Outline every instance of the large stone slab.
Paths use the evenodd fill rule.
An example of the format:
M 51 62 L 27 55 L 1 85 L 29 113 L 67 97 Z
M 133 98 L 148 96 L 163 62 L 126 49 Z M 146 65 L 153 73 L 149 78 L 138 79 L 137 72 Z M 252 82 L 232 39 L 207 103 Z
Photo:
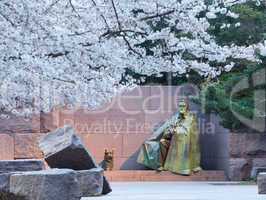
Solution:
M 0 200 L 26 200 L 25 197 L 20 196 L 12 194 L 11 192 L 10 194 L 10 178 L 12 174 L 15 174 L 13 173 L 6 173 L 4 174 L 0 174 Z
M 0 160 L 10 160 L 14 159 L 14 137 L 13 139 L 12 135 L 4 134 L 0 133 Z
M 104 177 L 103 182 L 103 189 L 102 194 L 105 195 L 111 193 L 112 191 L 111 187 L 108 181 L 104 175 L 103 179 Z
M 14 152 L 14 158 L 17 159 L 34 159 L 38 158 L 39 159 L 43 157 L 42 153 L 39 148 L 38 143 L 40 139 L 44 134 L 38 133 L 29 133 L 25 134 L 17 133 L 18 134 L 14 134 L 14 145 L 15 143 Z
M 67 168 L 75 170 L 86 170 L 98 167 L 90 153 L 86 149 L 83 145 L 80 139 L 76 134 L 74 129 L 70 126 L 64 126 L 63 128 L 59 128 L 51 132 L 45 136 L 40 139 L 39 146 L 42 151 L 43 151 L 46 161 L 51 168 Z
M 0 114 L 3 114 L 9 117 L 4 118 L 1 118 L 0 123 L 0 133 L 5 133 L 9 134 L 18 133 L 33 133 L 42 131 L 40 129 L 41 122 L 40 119 L 40 115 L 33 115 L 29 118 L 27 119 L 26 120 L 24 116 L 20 117 L 14 114 L 10 113 L 6 113 L 0 112 Z
M 245 133 L 234 133 L 230 134 L 230 145 L 229 150 L 230 156 L 235 158 L 240 157 L 248 157 L 252 158 L 261 157 L 265 157 L 266 155 L 266 133 L 249 133 L 251 134 Z
M 104 172 L 102 168 L 94 168 L 90 170 L 74 171 L 73 169 L 73 173 L 75 173 L 77 179 L 78 187 L 78 188 L 82 194 L 83 197 L 98 196 L 102 195 L 104 182 L 103 173 Z M 10 173 L 0 174 L 0 192 L 2 196 L 9 196 L 13 193 L 10 193 L 10 177 L 13 175 L 20 174 L 24 175 L 24 176 L 26 180 L 26 175 L 32 176 L 31 172 L 27 173 L 19 172 L 13 172 L 15 173 Z M 42 171 L 44 172 L 39 173 L 38 175 L 41 176 L 45 173 L 48 172 L 49 176 L 50 171 Z M 54 169 L 58 171 L 53 171 L 61 173 L 60 169 Z M 35 190 L 35 186 L 33 184 L 31 189 Z M 18 193 L 14 196 L 14 197 L 18 195 Z M 61 171 L 64 172 L 64 169 Z M 37 177 L 37 173 L 35 173 Z M 73 176 L 73 174 L 70 175 Z
M 250 176 L 250 168 L 249 164 L 247 160 L 243 158 L 234 158 L 229 160 L 229 171 L 228 175 L 230 180 L 233 181 L 241 181 L 249 178 Z
M 89 170 L 94 168 L 98 168 L 98 166 L 88 150 L 85 148 L 80 139 L 76 134 L 74 129 L 70 126 L 67 125 L 62 128 L 59 128 L 45 136 L 40 140 L 39 145 L 44 154 L 46 161 L 51 168 L 66 168 L 80 171 L 81 170 Z M 107 194 L 112 191 L 110 186 L 106 178 L 103 178 L 103 187 L 102 194 Z
M 94 168 L 90 170 L 88 170 L 76 171 L 78 180 L 79 186 L 82 192 L 82 196 L 85 197 L 94 196 L 98 196 L 102 194 L 103 190 L 103 180 L 104 182 L 103 173 L 103 169 L 101 168 Z
M 10 180 L 11 173 L 3 173 L 5 174 L 0 174 L 0 192 L 9 192 L 9 188 Z
M 253 167 L 251 173 L 251 179 L 256 180 L 257 180 L 257 178 L 260 172 L 261 173 L 265 173 L 266 172 L 266 168 L 260 167 Z
M 258 176 L 257 182 L 258 184 L 258 190 L 259 194 L 266 194 L 266 173 L 260 173 Z
M 75 171 L 68 169 L 52 169 L 48 170 L 31 172 L 25 172 L 11 175 L 10 180 L 10 193 L 16 195 L 25 197 L 28 200 L 80 200 L 82 196 Z
M 43 170 L 45 167 L 44 162 L 41 160 L 29 159 L 31 160 L 4 160 L 0 161 L 0 174 L 3 173 L 13 172 L 28 171 L 36 171 Z
M 258 174 L 262 172 L 266 172 L 266 158 L 254 158 L 252 162 L 251 178 L 253 179 L 257 179 Z
M 0 199 L 3 200 L 28 200 L 26 198 L 21 196 L 15 195 L 11 193 L 7 192 L 1 192 L 0 190 Z
M 266 134 L 259 133 L 261 134 L 247 134 L 246 137 L 246 154 L 249 156 L 256 157 L 256 156 L 260 157 L 261 156 L 265 156 L 266 154 Z

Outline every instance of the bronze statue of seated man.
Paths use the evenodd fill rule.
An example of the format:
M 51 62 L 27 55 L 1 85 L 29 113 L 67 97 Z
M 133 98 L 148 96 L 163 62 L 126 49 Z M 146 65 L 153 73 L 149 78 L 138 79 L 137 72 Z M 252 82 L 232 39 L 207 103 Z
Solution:
M 149 140 L 145 141 L 141 148 L 138 158 L 138 163 L 142 164 L 149 168 L 156 170 L 165 170 L 170 171 L 174 173 L 185 175 L 189 175 L 200 170 L 200 158 L 199 135 L 196 118 L 188 109 L 188 103 L 183 100 L 179 102 L 179 111 L 153 133 L 152 137 Z

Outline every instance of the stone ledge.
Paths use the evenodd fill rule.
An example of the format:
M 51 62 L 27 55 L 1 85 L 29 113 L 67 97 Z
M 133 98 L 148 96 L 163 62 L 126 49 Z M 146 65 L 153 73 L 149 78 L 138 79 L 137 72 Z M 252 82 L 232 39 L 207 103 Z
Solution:
M 14 172 L 31 171 L 39 171 L 44 169 L 45 167 L 43 160 L 33 159 L 30 159 L 26 160 L 4 160 L 0 161 L 0 174 L 5 173 Z
M 105 171 L 105 175 L 108 179 L 109 181 L 116 182 L 131 182 L 138 181 L 142 182 L 149 181 L 163 182 L 172 181 L 225 181 L 226 179 L 224 171 L 202 171 L 198 173 L 194 174 L 190 176 L 184 176 L 171 173 L 166 171 L 160 172 L 149 170 L 120 170 L 116 171 Z
M 12 194 L 24 197 L 28 200 L 67 200 L 65 199 L 72 200 L 80 200 L 82 194 L 78 184 L 78 182 L 75 171 L 67 169 L 53 169 L 51 170 L 36 171 L 28 172 L 24 172 L 16 174 L 12 174 L 10 177 L 10 181 L 9 192 Z
M 266 173 L 260 173 L 258 176 L 257 182 L 258 184 L 258 193 L 261 194 L 266 194 Z

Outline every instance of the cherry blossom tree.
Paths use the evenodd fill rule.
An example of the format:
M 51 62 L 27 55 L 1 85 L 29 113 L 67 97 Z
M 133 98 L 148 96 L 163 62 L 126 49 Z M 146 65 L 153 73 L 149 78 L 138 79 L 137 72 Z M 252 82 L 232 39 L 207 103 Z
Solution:
M 148 75 L 157 74 L 164 72 L 173 72 L 177 74 L 186 74 L 192 70 L 197 72 L 204 78 L 213 78 L 231 70 L 235 65 L 234 60 L 245 59 L 254 62 L 260 62 L 258 55 L 266 56 L 266 41 L 249 46 L 222 46 L 216 43 L 215 36 L 209 34 L 210 21 L 221 16 L 237 19 L 238 15 L 229 9 L 236 4 L 246 3 L 247 0 L 214 0 L 210 1 L 200 0 L 45 0 L 0 0 L 0 7 L 0 98 L 0 107 L 2 111 L 18 114 L 28 115 L 34 112 L 48 111 L 57 105 L 85 106 L 91 108 L 100 105 L 122 90 L 135 87 L 138 82 L 124 72 L 129 69 L 137 73 Z M 231 24 L 223 24 L 222 29 Z M 260 6 L 261 1 L 257 0 L 256 4 Z M 236 22 L 235 26 L 242 26 Z M 122 77 L 125 81 L 121 81 Z

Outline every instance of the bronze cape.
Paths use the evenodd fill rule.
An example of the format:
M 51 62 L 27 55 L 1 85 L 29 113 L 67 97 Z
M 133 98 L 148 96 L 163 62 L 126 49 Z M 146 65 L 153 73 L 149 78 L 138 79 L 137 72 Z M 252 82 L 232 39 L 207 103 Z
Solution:
M 200 170 L 200 157 L 199 136 L 197 124 L 197 121 L 194 115 L 188 112 L 185 118 L 181 119 L 177 113 L 173 116 L 159 128 L 154 132 L 152 137 L 146 141 L 142 146 L 138 158 L 138 163 L 142 164 L 149 168 L 156 170 L 165 170 L 170 171 L 174 173 L 185 175 L 189 175 L 195 172 Z

